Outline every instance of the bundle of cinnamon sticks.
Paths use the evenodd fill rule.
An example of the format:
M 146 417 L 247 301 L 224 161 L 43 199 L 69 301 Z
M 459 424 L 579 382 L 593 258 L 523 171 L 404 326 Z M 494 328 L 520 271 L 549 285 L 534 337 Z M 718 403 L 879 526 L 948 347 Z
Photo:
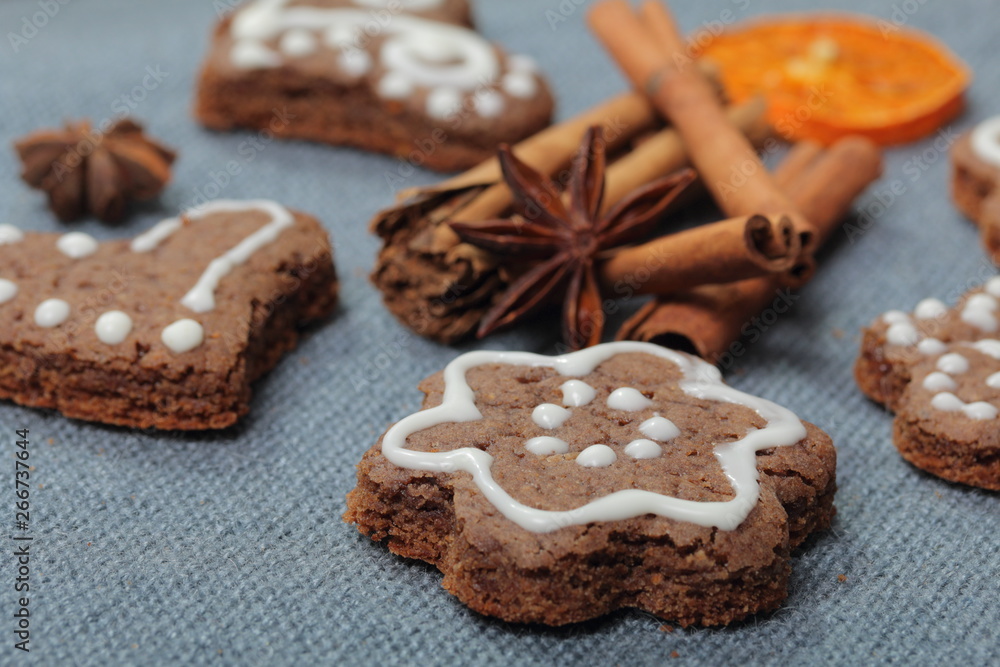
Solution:
M 783 290 L 800 286 L 814 273 L 814 253 L 834 230 L 857 196 L 881 173 L 881 155 L 866 139 L 848 138 L 827 149 L 809 143 L 795 145 L 773 175 L 767 171 L 754 149 L 769 137 L 761 102 L 727 108 L 703 70 L 681 57 L 686 47 L 664 5 L 645 1 L 637 14 L 625 0 L 606 0 L 595 5 L 589 16 L 590 25 L 638 91 L 622 95 L 524 141 L 511 150 L 518 159 L 564 187 L 580 137 L 593 125 L 601 127 L 611 162 L 606 173 L 603 208 L 608 209 L 639 188 L 690 163 L 699 172 L 701 188 L 712 195 L 727 219 L 627 247 L 599 260 L 596 270 L 604 295 L 643 294 L 656 296 L 617 333 L 620 339 L 650 340 L 684 347 L 715 361 L 740 339 L 742 328 Z M 461 241 L 450 224 L 466 227 L 513 216 L 513 193 L 503 180 L 499 160 L 492 160 L 435 187 L 409 191 L 398 205 L 379 214 L 371 225 L 384 241 L 373 276 L 391 312 L 417 333 L 442 342 L 454 342 L 471 334 L 522 269 L 504 264 L 497 255 Z M 663 128 L 661 117 L 672 124 Z

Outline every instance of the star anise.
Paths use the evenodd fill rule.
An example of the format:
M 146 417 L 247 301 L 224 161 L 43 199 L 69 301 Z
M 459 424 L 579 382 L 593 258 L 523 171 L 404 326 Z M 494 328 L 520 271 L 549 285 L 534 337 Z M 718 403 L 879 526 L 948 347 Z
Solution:
M 23 164 L 22 179 L 30 185 L 47 193 L 50 206 L 60 220 L 71 221 L 89 213 L 106 222 L 116 222 L 123 219 L 128 201 L 152 199 L 161 192 L 170 178 L 170 167 L 176 156 L 173 151 L 146 136 L 141 126 L 130 119 L 122 119 L 104 132 L 91 129 L 89 122 L 68 123 L 64 130 L 40 130 L 16 142 L 15 147 Z
M 565 204 L 556 184 L 515 157 L 508 146 L 500 147 L 499 157 L 505 181 L 513 193 L 513 207 L 516 215 L 510 218 L 478 223 L 452 223 L 451 227 L 463 241 L 498 255 L 505 267 L 524 262 L 533 266 L 511 283 L 503 296 L 483 318 L 477 334 L 481 338 L 500 328 L 518 321 L 559 295 L 563 295 L 563 334 L 565 342 L 572 350 L 600 343 L 605 319 L 596 267 L 597 261 L 617 248 L 646 236 L 662 214 L 696 176 L 692 170 L 683 170 L 637 189 L 607 212 L 602 213 L 607 158 L 601 128 L 593 127 L 588 131 L 574 160 L 568 185 L 569 203 Z

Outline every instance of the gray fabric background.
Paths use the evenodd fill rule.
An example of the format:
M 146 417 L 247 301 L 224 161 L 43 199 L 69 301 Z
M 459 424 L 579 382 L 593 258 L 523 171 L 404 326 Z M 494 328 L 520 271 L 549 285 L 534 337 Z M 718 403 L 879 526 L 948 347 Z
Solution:
M 834 528 L 795 558 L 790 597 L 781 610 L 729 628 L 663 632 L 657 619 L 634 611 L 559 630 L 506 625 L 471 613 L 440 588 L 437 570 L 396 558 L 340 521 L 356 462 L 388 424 L 419 407 L 418 381 L 473 345 L 452 349 L 412 337 L 386 312 L 366 278 L 378 245 L 365 229 L 370 216 L 393 199 L 383 174 L 397 165 L 389 158 L 301 143 L 268 144 L 222 192 L 226 198 L 268 197 L 318 215 L 333 234 L 344 288 L 341 311 L 258 385 L 252 413 L 237 429 L 201 435 L 145 433 L 73 422 L 49 413 L 0 403 L 0 453 L 9 463 L 16 428 L 31 428 L 33 475 L 32 653 L 13 651 L 14 571 L 8 534 L 13 520 L 13 467 L 0 466 L 0 515 L 4 529 L 0 573 L 0 664 L 26 660 L 40 664 L 660 664 L 675 650 L 684 664 L 998 663 L 998 495 L 941 482 L 903 463 L 890 443 L 890 417 L 857 392 L 850 376 L 861 326 L 888 308 L 909 309 L 924 296 L 950 299 L 993 273 L 971 225 L 948 202 L 946 157 L 930 140 L 887 152 L 886 176 L 859 205 L 872 207 L 897 179 L 904 191 L 853 244 L 841 234 L 817 278 L 794 305 L 727 373 L 731 384 L 782 403 L 831 432 L 840 451 L 838 513 Z M 166 196 L 116 230 L 89 220 L 76 227 L 102 239 L 135 234 L 191 202 L 250 136 L 208 134 L 191 121 L 193 79 L 217 13 L 209 1 L 74 1 L 66 5 L 15 55 L 6 35 L 39 9 L 35 1 L 7 1 L 0 5 L 0 144 L 68 117 L 112 117 L 126 94 L 153 134 L 182 151 Z M 622 78 L 585 30 L 580 0 L 479 1 L 476 13 L 483 33 L 536 58 L 550 75 L 563 118 L 625 88 Z M 903 20 L 939 35 L 976 70 L 968 111 L 951 129 L 961 130 L 1000 109 L 1000 72 L 995 33 L 998 10 L 994 0 L 839 0 L 831 5 Z M 19 182 L 13 150 L 0 150 L 0 219 L 34 230 L 62 231 L 36 193 Z M 793 0 L 673 2 L 686 30 L 731 9 L 738 17 L 807 7 Z M 491 338 L 482 347 L 553 352 L 555 336 L 541 327 Z M 168 73 L 156 88 L 133 96 L 148 66 Z M 434 182 L 437 176 L 418 171 L 406 185 Z M 561 9 L 570 15 L 552 27 L 545 12 Z

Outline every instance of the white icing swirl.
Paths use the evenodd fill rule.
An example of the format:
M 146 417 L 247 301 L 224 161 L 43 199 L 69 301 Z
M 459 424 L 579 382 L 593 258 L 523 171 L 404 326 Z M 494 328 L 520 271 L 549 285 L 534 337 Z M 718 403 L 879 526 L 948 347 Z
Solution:
M 806 430 L 801 421 L 790 411 L 767 400 L 748 395 L 722 383 L 718 369 L 697 358 L 652 344 L 635 342 L 618 342 L 601 345 L 558 357 L 547 357 L 530 353 L 481 351 L 464 354 L 450 363 L 444 371 L 445 387 L 442 404 L 413 414 L 394 425 L 383 438 L 382 453 L 392 464 L 408 469 L 438 472 L 467 471 L 484 496 L 506 517 L 526 530 L 539 533 L 550 532 L 566 526 L 625 519 L 650 513 L 730 531 L 738 527 L 758 502 L 760 492 L 755 452 L 767 448 L 793 445 L 806 437 Z M 530 507 L 516 500 L 496 482 L 491 473 L 493 457 L 475 446 L 442 452 L 408 450 L 405 443 L 410 435 L 440 424 L 476 421 L 483 418 L 475 403 L 475 394 L 466 381 L 468 370 L 484 364 L 508 364 L 553 368 L 562 376 L 579 377 L 590 373 L 600 364 L 616 355 L 627 353 L 647 353 L 676 364 L 684 375 L 679 386 L 686 394 L 704 400 L 738 404 L 752 409 L 768 423 L 765 427 L 751 429 L 738 441 L 717 446 L 715 454 L 736 495 L 728 501 L 699 502 L 681 499 L 639 489 L 626 489 L 589 502 L 573 510 L 551 511 Z
M 970 138 L 973 151 L 979 158 L 995 167 L 1000 168 L 1000 116 L 995 116 L 979 124 L 973 131 Z

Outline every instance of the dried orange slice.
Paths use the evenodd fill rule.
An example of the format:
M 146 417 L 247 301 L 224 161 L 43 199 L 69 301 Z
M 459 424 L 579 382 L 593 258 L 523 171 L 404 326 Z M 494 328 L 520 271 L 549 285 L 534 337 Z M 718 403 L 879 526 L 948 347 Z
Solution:
M 725 31 L 701 47 L 701 53 L 720 68 L 722 79 L 731 97 L 737 102 L 761 93 L 768 100 L 770 121 L 781 135 L 790 140 L 813 139 L 828 144 L 848 134 L 861 134 L 882 145 L 905 143 L 929 134 L 963 111 L 965 91 L 972 77 L 969 68 L 941 43 L 926 33 L 862 16 L 797 14 L 756 19 Z

